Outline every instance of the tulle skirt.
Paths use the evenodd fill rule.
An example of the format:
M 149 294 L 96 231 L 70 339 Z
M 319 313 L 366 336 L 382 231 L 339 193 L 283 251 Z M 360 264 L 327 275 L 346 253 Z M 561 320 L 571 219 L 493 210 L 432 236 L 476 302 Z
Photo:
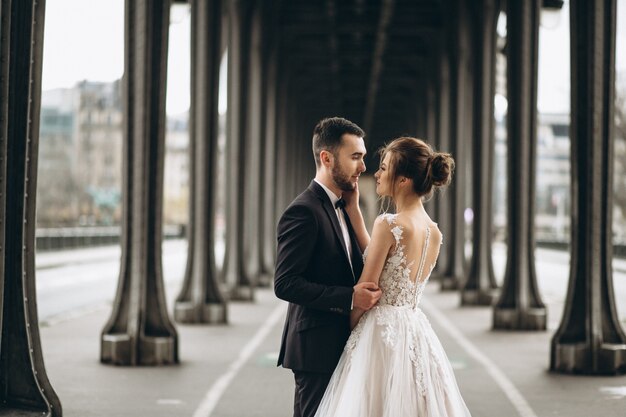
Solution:
M 443 348 L 426 317 L 420 309 L 390 306 L 377 306 L 364 315 L 352 333 L 330 381 L 315 417 L 466 417 L 470 415 L 459 391 L 453 371 Z

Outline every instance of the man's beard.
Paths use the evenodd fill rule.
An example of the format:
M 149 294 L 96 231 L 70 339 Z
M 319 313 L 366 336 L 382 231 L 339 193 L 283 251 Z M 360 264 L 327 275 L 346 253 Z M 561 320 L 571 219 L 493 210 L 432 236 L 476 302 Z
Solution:
M 350 175 L 345 174 L 342 169 L 342 167 L 336 158 L 336 162 L 332 169 L 332 178 L 336 185 L 343 191 L 353 191 L 355 187 L 353 183 L 350 180 Z

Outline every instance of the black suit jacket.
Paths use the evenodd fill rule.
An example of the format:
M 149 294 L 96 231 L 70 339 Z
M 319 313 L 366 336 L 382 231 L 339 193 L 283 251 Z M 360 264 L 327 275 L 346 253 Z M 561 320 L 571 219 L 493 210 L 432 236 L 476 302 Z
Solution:
M 318 183 L 312 181 L 308 188 L 293 201 L 283 214 L 278 224 L 277 233 L 278 243 L 275 276 L 275 294 L 280 298 L 289 302 L 288 312 L 283 332 L 278 364 L 297 371 L 320 372 L 333 372 L 350 333 L 349 318 L 353 288 L 361 273 L 363 266 L 362 256 L 347 214 L 344 213 L 351 238 L 352 255 L 347 253 L 336 213 L 327 194 Z M 350 266 L 348 255 L 352 259 L 353 271 Z

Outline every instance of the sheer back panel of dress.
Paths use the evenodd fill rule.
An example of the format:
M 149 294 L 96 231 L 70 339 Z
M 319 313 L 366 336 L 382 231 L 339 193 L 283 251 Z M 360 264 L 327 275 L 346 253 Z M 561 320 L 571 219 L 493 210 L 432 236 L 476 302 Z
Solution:
M 434 268 L 439 255 L 440 247 L 442 243 L 442 235 L 436 224 L 428 220 L 422 221 L 403 218 L 396 214 L 384 214 L 383 216 L 391 228 L 391 232 L 394 236 L 396 243 L 389 256 L 391 257 L 397 254 L 398 251 L 402 251 L 404 256 L 410 279 L 414 283 L 419 282 L 423 282 L 429 278 L 431 272 Z

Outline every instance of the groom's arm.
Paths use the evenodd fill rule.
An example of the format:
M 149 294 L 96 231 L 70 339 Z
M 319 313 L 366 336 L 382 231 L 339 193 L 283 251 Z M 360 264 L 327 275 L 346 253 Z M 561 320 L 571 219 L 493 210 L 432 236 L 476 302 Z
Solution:
M 278 246 L 277 251 L 274 288 L 276 296 L 286 301 L 312 308 L 336 313 L 349 314 L 352 300 L 353 288 L 342 286 L 329 286 L 309 281 L 304 274 L 314 254 L 319 225 L 316 218 L 309 207 L 301 205 L 292 205 L 285 212 L 279 222 L 277 232 Z

